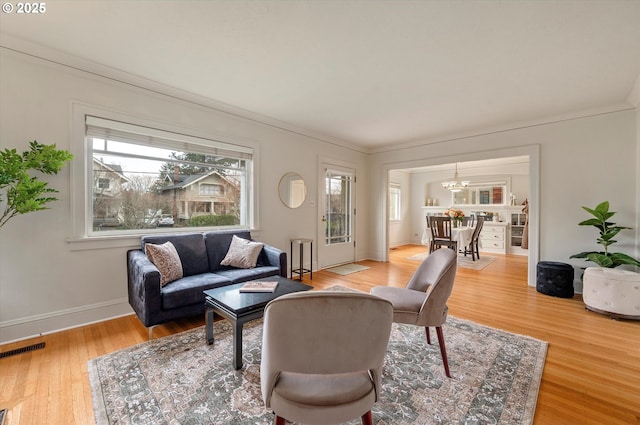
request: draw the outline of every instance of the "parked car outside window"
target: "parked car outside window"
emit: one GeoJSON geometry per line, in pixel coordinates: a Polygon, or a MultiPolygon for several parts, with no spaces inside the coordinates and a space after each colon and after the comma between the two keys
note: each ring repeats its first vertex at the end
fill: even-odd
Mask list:
{"type": "Polygon", "coordinates": [[[170,227],[174,225],[174,220],[171,214],[162,214],[159,220],[158,221],[158,226],[163,227],[170,227]]]}

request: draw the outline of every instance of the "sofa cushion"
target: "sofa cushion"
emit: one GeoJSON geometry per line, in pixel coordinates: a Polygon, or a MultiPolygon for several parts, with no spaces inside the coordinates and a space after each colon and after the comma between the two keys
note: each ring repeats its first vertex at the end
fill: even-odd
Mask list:
{"type": "Polygon", "coordinates": [[[259,267],[248,269],[236,269],[220,270],[216,272],[216,274],[224,277],[235,283],[243,282],[251,280],[260,279],[272,276],[276,276],[280,274],[280,270],[279,267],[269,266],[257,266],[259,267]]]}
{"type": "Polygon", "coordinates": [[[170,282],[174,281],[183,277],[183,271],[180,258],[174,246],[170,241],[163,244],[157,245],[149,243],[145,244],[146,255],[149,259],[158,269],[160,273],[160,285],[163,286],[170,282]]]}
{"type": "Polygon", "coordinates": [[[146,243],[159,244],[169,241],[174,245],[182,263],[183,272],[184,276],[196,275],[201,273],[205,273],[209,271],[209,266],[207,252],[204,240],[202,233],[197,233],[193,234],[156,235],[144,236],[142,239],[143,250],[146,243]]]}
{"type": "Polygon", "coordinates": [[[230,246],[225,257],[221,262],[221,265],[231,266],[233,267],[245,269],[254,268],[256,265],[257,259],[265,244],[258,242],[253,242],[233,235],[230,246]]]}
{"type": "Polygon", "coordinates": [[[193,304],[204,304],[205,301],[203,291],[205,290],[227,285],[231,283],[230,279],[223,276],[210,273],[205,273],[197,275],[188,276],[170,283],[165,286],[161,289],[161,301],[163,309],[171,309],[193,304]]]}
{"type": "Polygon", "coordinates": [[[235,230],[231,231],[209,232],[204,234],[204,238],[209,262],[209,272],[215,272],[219,270],[226,270],[231,267],[221,265],[222,260],[224,259],[229,249],[232,239],[234,235],[244,239],[251,240],[251,235],[249,231],[242,231],[235,230]]]}

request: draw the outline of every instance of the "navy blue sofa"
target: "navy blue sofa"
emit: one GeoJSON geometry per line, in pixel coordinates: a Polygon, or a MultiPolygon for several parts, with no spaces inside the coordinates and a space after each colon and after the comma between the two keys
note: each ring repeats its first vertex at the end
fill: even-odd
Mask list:
{"type": "Polygon", "coordinates": [[[252,241],[250,231],[231,230],[199,233],[143,236],[141,240],[141,249],[131,249],[127,253],[128,295],[130,304],[143,325],[149,328],[149,335],[151,339],[153,326],[173,320],[205,313],[205,308],[203,291],[227,285],[277,275],[287,277],[287,257],[285,252],[269,245],[265,244],[260,254],[255,268],[243,269],[220,265],[228,251],[233,235],[252,241]],[[154,264],[147,258],[144,249],[145,243],[162,244],[169,241],[174,245],[182,263],[184,277],[160,287],[160,273],[154,264]]]}

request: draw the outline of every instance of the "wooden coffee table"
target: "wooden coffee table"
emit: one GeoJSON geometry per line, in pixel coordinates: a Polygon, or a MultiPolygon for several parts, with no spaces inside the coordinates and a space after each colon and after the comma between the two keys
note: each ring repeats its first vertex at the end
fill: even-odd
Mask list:
{"type": "Polygon", "coordinates": [[[280,296],[291,293],[311,290],[312,286],[304,284],[279,276],[271,276],[266,278],[259,279],[255,281],[278,281],[275,292],[262,292],[242,293],[238,291],[246,282],[240,283],[204,291],[206,308],[206,338],[208,344],[214,344],[214,334],[213,330],[214,320],[214,312],[231,322],[233,329],[233,367],[239,370],[242,366],[242,331],[244,323],[263,317],[265,307],[268,302],[280,296]]]}

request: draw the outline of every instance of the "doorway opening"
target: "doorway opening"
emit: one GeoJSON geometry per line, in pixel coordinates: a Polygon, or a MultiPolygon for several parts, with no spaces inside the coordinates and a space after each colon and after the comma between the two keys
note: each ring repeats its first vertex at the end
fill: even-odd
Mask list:
{"type": "Polygon", "coordinates": [[[487,244],[479,251],[491,254],[510,254],[528,257],[528,284],[535,286],[535,265],[537,261],[538,238],[537,233],[538,207],[535,203],[526,217],[522,211],[524,202],[538,202],[538,159],[536,146],[515,151],[518,155],[474,160],[471,155],[463,160],[451,157],[430,165],[418,166],[413,163],[405,168],[389,167],[387,179],[387,230],[386,245],[387,259],[391,248],[408,244],[422,245],[428,251],[427,215],[440,215],[451,208],[462,210],[466,214],[490,214],[491,224],[498,229],[502,226],[503,232],[498,237],[501,241],[493,243],[493,249],[487,244]],[[453,179],[456,162],[460,179],[469,182],[468,196],[461,196],[446,189],[442,183],[453,179]],[[391,197],[388,189],[393,186],[400,189],[402,215],[399,220],[391,220],[391,197]],[[523,234],[526,230],[528,246],[522,247],[523,234]],[[502,196],[490,196],[497,187],[502,196]],[[530,221],[525,225],[526,218],[530,221]]]}

